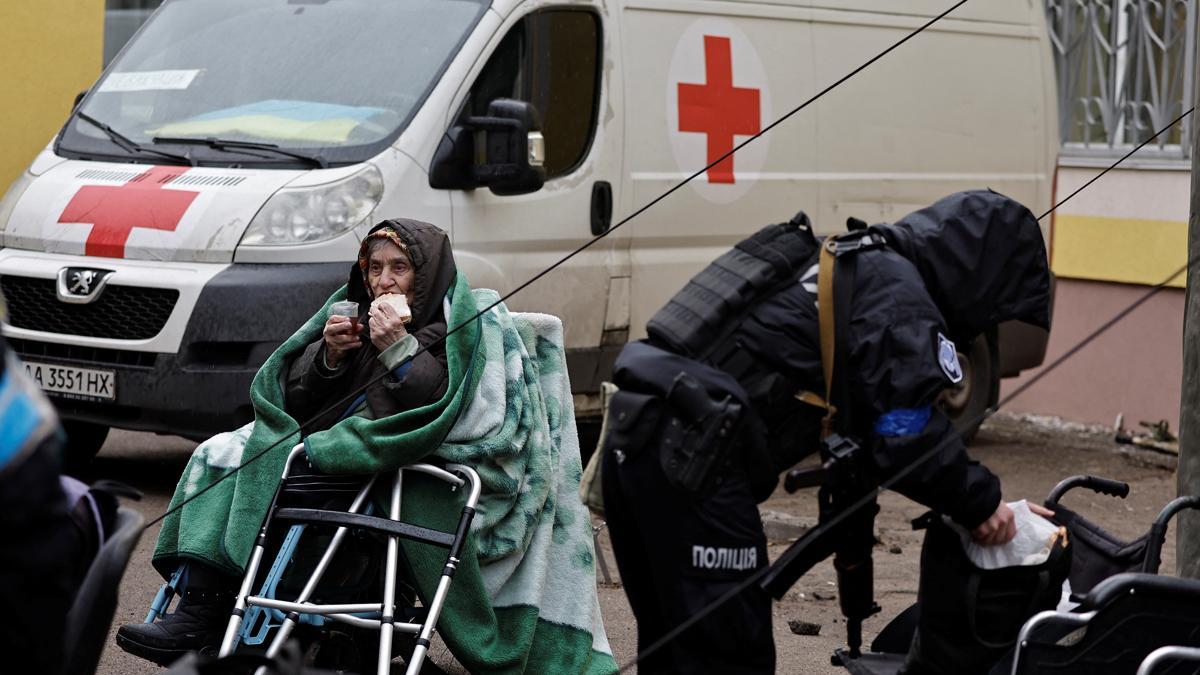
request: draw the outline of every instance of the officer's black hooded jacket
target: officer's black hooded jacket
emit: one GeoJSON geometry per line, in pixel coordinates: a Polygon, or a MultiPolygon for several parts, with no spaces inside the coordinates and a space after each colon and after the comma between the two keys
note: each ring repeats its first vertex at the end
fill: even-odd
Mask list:
{"type": "MultiPolygon", "coordinates": [[[[1032,214],[1017,202],[987,190],[954,194],[893,224],[873,226],[868,232],[887,241],[888,245],[854,253],[847,333],[841,338],[847,354],[838,354],[839,372],[846,373],[850,402],[839,414],[850,416],[851,432],[870,449],[881,478],[886,478],[954,434],[948,419],[932,403],[952,383],[953,365],[938,361],[942,339],[967,340],[1005,320],[1018,320],[1049,328],[1049,274],[1040,229],[1032,214]],[[932,416],[919,433],[880,436],[874,428],[880,417],[892,411],[920,409],[933,405],[932,416]]],[[[817,260],[814,256],[795,282],[761,300],[728,337],[735,348],[722,350],[711,362],[737,378],[766,427],[768,452],[776,474],[817,450],[823,410],[797,401],[792,394],[804,389],[824,395],[816,285],[817,260]]],[[[972,528],[989,518],[1002,497],[998,478],[968,456],[963,442],[954,437],[935,456],[896,484],[897,491],[972,528]]]]}

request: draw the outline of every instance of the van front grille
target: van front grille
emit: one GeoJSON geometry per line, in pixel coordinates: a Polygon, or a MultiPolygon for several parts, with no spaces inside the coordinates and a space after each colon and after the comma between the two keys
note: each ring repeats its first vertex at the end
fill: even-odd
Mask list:
{"type": "Polygon", "coordinates": [[[153,369],[157,358],[156,353],[51,343],[17,338],[4,338],[14,351],[24,360],[38,360],[46,358],[61,361],[68,361],[75,364],[113,366],[153,369]]]}
{"type": "Polygon", "coordinates": [[[178,290],[114,285],[108,285],[97,300],[87,304],[62,303],[57,297],[55,280],[20,276],[0,275],[0,290],[6,298],[9,312],[8,322],[14,327],[44,332],[91,337],[130,340],[142,340],[152,338],[161,331],[168,319],[179,296],[178,290]]]}

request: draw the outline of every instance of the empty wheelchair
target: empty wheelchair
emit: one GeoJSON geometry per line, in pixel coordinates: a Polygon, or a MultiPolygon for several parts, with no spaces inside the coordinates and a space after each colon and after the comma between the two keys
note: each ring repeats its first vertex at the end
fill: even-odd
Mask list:
{"type": "MultiPolygon", "coordinates": [[[[1123,499],[1130,493],[1128,483],[1083,474],[1064,479],[1051,490],[1043,504],[1054,513],[1054,521],[1066,528],[1072,544],[1071,568],[1068,577],[1072,601],[1081,603],[1070,612],[1044,612],[1034,615],[1024,625],[1011,650],[991,670],[989,675],[1030,675],[1036,673],[1082,675],[1120,673],[1134,675],[1143,659],[1159,646],[1200,647],[1200,595],[1200,582],[1157,576],[1169,522],[1183,509],[1200,509],[1199,497],[1179,497],[1164,507],[1144,534],[1128,542],[1059,503],[1072,489],[1085,489],[1123,499]]],[[[878,634],[869,651],[854,659],[839,649],[833,661],[855,675],[894,675],[901,672],[917,623],[920,607],[914,604],[895,618],[878,634]]],[[[1157,673],[1200,672],[1178,660],[1169,667],[1156,668],[1157,673]]]]}

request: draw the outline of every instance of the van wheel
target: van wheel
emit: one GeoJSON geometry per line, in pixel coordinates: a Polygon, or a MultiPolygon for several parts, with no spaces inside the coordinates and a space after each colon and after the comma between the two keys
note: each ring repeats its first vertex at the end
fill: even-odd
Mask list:
{"type": "Polygon", "coordinates": [[[1000,383],[997,346],[994,334],[979,335],[970,345],[969,353],[964,353],[961,345],[958,350],[958,357],[964,376],[959,383],[945,390],[939,399],[939,404],[956,429],[960,431],[964,443],[970,443],[981,425],[984,412],[998,400],[1000,383]]]}
{"type": "Polygon", "coordinates": [[[76,420],[63,420],[62,425],[67,438],[64,456],[64,473],[77,475],[86,470],[103,445],[109,432],[109,427],[98,424],[76,420]]]}

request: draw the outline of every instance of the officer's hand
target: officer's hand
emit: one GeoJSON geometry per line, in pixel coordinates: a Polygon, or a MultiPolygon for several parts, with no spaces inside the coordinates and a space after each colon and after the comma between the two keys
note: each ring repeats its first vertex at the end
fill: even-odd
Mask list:
{"type": "Polygon", "coordinates": [[[1009,506],[1002,501],[994,513],[985,521],[976,527],[971,533],[974,541],[978,544],[984,546],[993,546],[1006,544],[1014,538],[1016,533],[1015,515],[1009,506]]]}
{"type": "Polygon", "coordinates": [[[1047,519],[1052,519],[1054,515],[1054,512],[1039,504],[1032,502],[1027,502],[1030,511],[1037,515],[1047,519]]]}
{"type": "Polygon", "coordinates": [[[349,351],[361,347],[361,343],[358,336],[363,328],[348,317],[335,315],[329,318],[323,330],[326,352],[325,358],[329,366],[336,368],[340,362],[349,351]]]}

